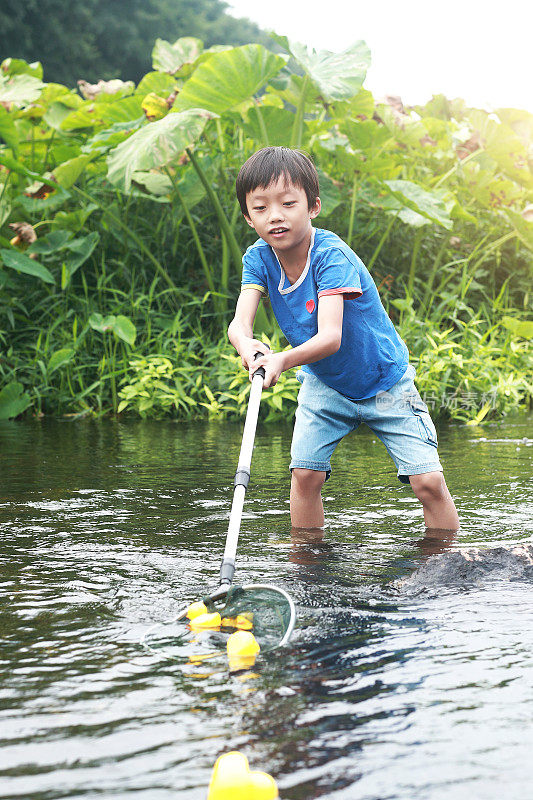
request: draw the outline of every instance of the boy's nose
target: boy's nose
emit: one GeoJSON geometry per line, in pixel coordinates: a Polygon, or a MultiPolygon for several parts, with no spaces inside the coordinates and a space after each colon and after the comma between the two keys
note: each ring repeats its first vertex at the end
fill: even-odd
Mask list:
{"type": "Polygon", "coordinates": [[[270,223],[273,223],[282,221],[284,217],[282,212],[281,209],[272,209],[270,215],[270,223]]]}

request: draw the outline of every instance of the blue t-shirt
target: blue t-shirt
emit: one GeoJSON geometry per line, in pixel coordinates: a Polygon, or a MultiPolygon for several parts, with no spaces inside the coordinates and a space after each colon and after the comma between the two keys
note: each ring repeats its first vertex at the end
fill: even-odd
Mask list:
{"type": "Polygon", "coordinates": [[[273,249],[261,238],[248,248],[243,258],[242,288],[259,288],[269,296],[276,319],[289,343],[294,347],[304,343],[317,333],[318,299],[324,295],[344,294],[344,308],[341,346],[337,352],[314,363],[303,366],[303,370],[312,373],[327,385],[353,400],[360,400],[375,396],[378,392],[388,390],[401,378],[408,366],[408,349],[395,329],[382,304],[374,280],[361,260],[342,239],[330,231],[313,228],[307,261],[301,276],[291,286],[273,249]]]}

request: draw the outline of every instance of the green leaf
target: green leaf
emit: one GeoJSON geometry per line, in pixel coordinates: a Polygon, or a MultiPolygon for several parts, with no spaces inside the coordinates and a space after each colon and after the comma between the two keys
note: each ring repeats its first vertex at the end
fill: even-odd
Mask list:
{"type": "Polygon", "coordinates": [[[195,142],[201,134],[207,121],[213,116],[202,109],[192,109],[179,113],[171,113],[161,120],[146,125],[113,150],[108,157],[108,178],[111,183],[119,186],[127,192],[130,188],[133,173],[162,167],[177,159],[185,149],[195,142]]]}
{"type": "Polygon", "coordinates": [[[515,229],[519,238],[529,250],[533,250],[533,222],[530,222],[525,219],[519,214],[509,209],[505,209],[505,210],[515,229]]]}
{"type": "Polygon", "coordinates": [[[116,318],[114,315],[110,315],[104,318],[100,313],[96,312],[90,316],[88,321],[91,328],[99,332],[104,333],[113,330],[115,324],[116,318]]]}
{"type": "Polygon", "coordinates": [[[96,152],[99,154],[103,151],[112,149],[125,140],[128,135],[144,126],[146,121],[144,115],[136,119],[124,122],[118,122],[105,129],[97,131],[92,137],[88,138],[82,147],[82,151],[88,153],[96,152]]]}
{"type": "Polygon", "coordinates": [[[524,338],[529,339],[533,339],[533,321],[525,320],[521,320],[507,316],[504,316],[501,321],[501,324],[515,335],[524,338]]]}
{"type": "Polygon", "coordinates": [[[79,268],[87,260],[94,250],[99,241],[100,237],[98,232],[94,231],[84,237],[68,242],[66,247],[74,254],[65,261],[65,264],[70,278],[79,268]]]}
{"type": "Polygon", "coordinates": [[[0,137],[8,147],[12,149],[16,157],[17,156],[18,150],[19,138],[13,119],[12,115],[8,113],[2,105],[0,105],[0,137]]]}
{"type": "Polygon", "coordinates": [[[18,74],[28,74],[42,80],[43,76],[43,69],[40,62],[27,63],[24,59],[12,58],[5,58],[0,66],[0,73],[12,76],[18,74]]]}
{"type": "Polygon", "coordinates": [[[134,345],[136,337],[136,329],[133,323],[126,317],[122,315],[118,315],[116,319],[113,331],[117,337],[131,346],[134,345]]]}
{"type": "Polygon", "coordinates": [[[437,193],[429,191],[410,181],[400,180],[389,180],[382,182],[395,198],[408,208],[449,230],[453,227],[453,222],[450,217],[443,201],[437,193]]]}
{"type": "Polygon", "coordinates": [[[207,61],[202,63],[185,83],[176,100],[174,109],[204,108],[217,114],[221,114],[254,96],[287,62],[287,56],[275,55],[259,44],[250,44],[213,54],[207,61]]]}
{"type": "Polygon", "coordinates": [[[166,102],[166,100],[155,93],[151,92],[144,97],[142,103],[142,107],[146,117],[148,120],[152,121],[163,118],[165,116],[169,113],[169,108],[166,102]]]}
{"type": "Polygon", "coordinates": [[[165,40],[157,38],[152,53],[152,69],[172,74],[176,72],[185,64],[192,64],[203,50],[203,42],[197,38],[191,37],[182,37],[172,44],[165,40]]]}
{"type": "Polygon", "coordinates": [[[29,253],[36,253],[40,255],[48,255],[62,249],[66,244],[68,240],[72,237],[72,233],[67,230],[58,230],[51,232],[45,236],[40,238],[29,246],[26,252],[29,253]]]}
{"type": "Polygon", "coordinates": [[[98,207],[95,203],[90,203],[86,206],[81,208],[76,211],[69,212],[61,211],[57,212],[54,218],[54,224],[73,233],[77,233],[84,225],[87,219],[98,207]]]}
{"type": "Polygon", "coordinates": [[[327,216],[333,212],[341,203],[341,195],[339,189],[328,175],[319,170],[318,173],[319,177],[320,197],[322,205],[320,215],[327,216]]]}
{"type": "Polygon", "coordinates": [[[146,172],[135,172],[132,177],[132,180],[137,184],[144,186],[149,193],[157,197],[167,196],[172,193],[173,187],[171,179],[165,174],[157,172],[146,172]]]}
{"type": "Polygon", "coordinates": [[[37,277],[47,283],[54,284],[54,278],[50,271],[44,266],[37,262],[31,259],[26,255],[15,250],[1,249],[0,256],[4,265],[15,270],[20,273],[24,273],[33,276],[37,277]]]}
{"type": "Polygon", "coordinates": [[[91,159],[91,156],[85,155],[81,155],[64,162],[54,169],[53,176],[59,185],[66,189],[70,188],[78,179],[91,159]]]}
{"type": "Polygon", "coordinates": [[[0,102],[9,104],[12,103],[18,106],[25,106],[37,100],[45,84],[37,78],[27,74],[17,74],[12,77],[6,76],[0,76],[0,102]]]}
{"type": "Polygon", "coordinates": [[[31,403],[29,395],[23,391],[23,385],[15,381],[12,381],[1,389],[0,394],[0,419],[4,420],[13,418],[21,414],[31,403]]]}
{"type": "Polygon", "coordinates": [[[362,86],[371,60],[370,50],[365,42],[361,40],[357,41],[341,53],[334,53],[326,50],[316,51],[314,49],[308,50],[306,46],[298,42],[289,41],[287,37],[274,35],[273,38],[290,53],[298,64],[314,83],[323,99],[327,102],[338,100],[348,100],[358,93],[362,86]]]}
{"type": "Polygon", "coordinates": [[[294,114],[289,110],[285,108],[278,108],[274,106],[261,104],[258,109],[254,104],[247,113],[247,121],[243,126],[245,134],[257,143],[266,146],[286,146],[290,138],[290,133],[294,119],[294,114]],[[266,131],[266,142],[265,140],[264,131],[266,131]]]}
{"type": "Polygon", "coordinates": [[[63,348],[54,352],[49,360],[47,367],[47,372],[50,374],[65,364],[71,361],[75,353],[74,348],[63,348]]]}
{"type": "Polygon", "coordinates": [[[170,75],[163,72],[148,72],[142,79],[134,92],[144,98],[145,94],[153,93],[166,98],[178,85],[178,81],[170,75]]]}
{"type": "Polygon", "coordinates": [[[109,102],[97,101],[86,101],[77,109],[64,118],[60,125],[60,131],[70,131],[85,130],[103,126],[107,127],[115,123],[133,121],[143,117],[142,105],[142,98],[138,95],[133,95],[109,102]]]}

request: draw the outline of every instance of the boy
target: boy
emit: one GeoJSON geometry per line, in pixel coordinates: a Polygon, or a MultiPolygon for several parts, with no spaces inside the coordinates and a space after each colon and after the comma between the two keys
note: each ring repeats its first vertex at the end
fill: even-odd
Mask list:
{"type": "Polygon", "coordinates": [[[408,351],[384,309],[372,277],[358,256],[335,233],[313,228],[311,222],[320,212],[318,176],[312,161],[301,152],[283,147],[267,147],[255,153],[242,167],[236,181],[237,196],[246,221],[261,238],[243,256],[242,290],[227,335],[251,374],[261,365],[265,368],[264,388],[274,386],[283,370],[304,365],[297,377],[301,381],[291,451],[291,521],[294,528],[321,528],[325,522],[320,489],[331,473],[330,458],[340,440],[364,421],[382,441],[397,466],[399,480],[410,484],[422,504],[427,528],[457,530],[460,523],[438,459],[436,430],[412,380],[416,372],[408,362],[408,351]],[[268,294],[277,321],[293,350],[273,354],[265,344],[253,338],[253,323],[261,297],[268,294]],[[265,355],[254,361],[257,350],[265,355]]]}

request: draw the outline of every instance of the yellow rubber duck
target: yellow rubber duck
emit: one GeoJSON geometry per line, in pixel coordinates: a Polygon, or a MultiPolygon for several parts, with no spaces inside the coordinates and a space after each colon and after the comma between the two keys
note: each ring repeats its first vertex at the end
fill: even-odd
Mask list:
{"type": "Polygon", "coordinates": [[[219,612],[215,612],[213,613],[207,613],[199,614],[190,620],[189,625],[192,630],[216,629],[220,628],[221,622],[221,618],[219,612]]]}
{"type": "Polygon", "coordinates": [[[244,630],[239,630],[229,636],[227,643],[227,651],[230,669],[232,671],[236,671],[249,668],[255,665],[257,655],[260,651],[260,646],[252,633],[244,630]]]}
{"type": "Polygon", "coordinates": [[[214,766],[208,793],[208,800],[276,800],[279,796],[275,780],[269,774],[262,772],[250,771],[247,758],[238,751],[233,751],[219,757],[214,766]]]}

